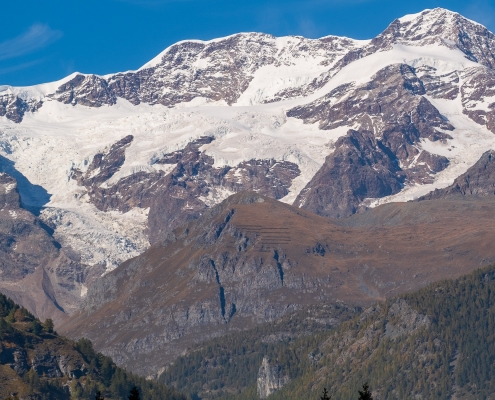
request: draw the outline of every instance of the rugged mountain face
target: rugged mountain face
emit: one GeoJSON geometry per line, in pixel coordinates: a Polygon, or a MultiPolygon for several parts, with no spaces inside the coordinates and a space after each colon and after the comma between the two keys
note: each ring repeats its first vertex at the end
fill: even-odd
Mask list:
{"type": "MultiPolygon", "coordinates": [[[[204,399],[232,399],[249,400],[257,398],[258,377],[253,365],[266,371],[265,357],[270,359],[280,376],[291,378],[288,384],[271,394],[269,398],[277,400],[309,398],[319,400],[325,387],[329,396],[347,400],[359,398],[357,391],[367,381],[370,385],[374,399],[414,398],[460,399],[491,398],[495,392],[494,371],[490,364],[495,354],[495,346],[489,339],[493,331],[490,321],[494,319],[494,301],[495,269],[493,265],[455,280],[440,281],[418,291],[390,299],[366,308],[352,319],[339,325],[292,339],[281,337],[276,341],[268,342],[258,326],[256,331],[238,332],[221,339],[213,339],[180,358],[162,374],[160,381],[175,384],[189,394],[204,399]],[[226,383],[220,389],[219,382],[226,383]]],[[[285,326],[287,331],[291,332],[292,325],[285,323],[269,324],[285,326]]],[[[322,311],[321,304],[312,308],[313,312],[322,311]]]]}
{"type": "Polygon", "coordinates": [[[21,207],[16,179],[5,173],[0,173],[0,269],[1,273],[0,290],[19,302],[25,304],[43,319],[50,317],[59,323],[67,317],[66,311],[71,312],[78,304],[78,296],[70,295],[68,289],[74,292],[76,288],[80,288],[83,278],[84,268],[77,260],[71,259],[50,234],[50,229],[30,212],[21,207]]]}
{"type": "Polygon", "coordinates": [[[125,160],[125,148],[132,142],[133,136],[128,136],[116,143],[104,154],[97,154],[84,174],[76,168],[71,178],[87,189],[87,194],[94,205],[102,211],[115,210],[126,212],[135,207],[150,208],[148,219],[149,236],[152,243],[164,238],[175,228],[189,220],[195,219],[211,205],[215,192],[235,193],[240,191],[255,190],[259,193],[277,199],[287,195],[293,179],[300,174],[298,166],[288,161],[262,160],[250,160],[233,167],[226,166],[219,168],[214,168],[214,159],[199,149],[202,145],[212,143],[214,137],[203,137],[188,144],[184,149],[163,155],[154,160],[154,164],[174,166],[173,170],[168,175],[160,171],[153,173],[142,172],[119,180],[116,184],[111,185],[106,184],[120,168],[125,160]]]}
{"type": "MultiPolygon", "coordinates": [[[[85,298],[87,288],[121,263],[144,252],[152,244],[160,245],[174,229],[203,217],[213,207],[237,192],[249,190],[328,217],[346,217],[377,204],[416,199],[435,189],[448,187],[480,159],[484,152],[495,147],[493,58],[495,43],[493,34],[478,24],[448,10],[435,9],[397,19],[384,32],[367,42],[331,36],[313,40],[297,37],[276,38],[258,33],[240,34],[207,42],[189,40],[175,44],[138,70],[104,76],[74,74],[58,82],[26,88],[0,87],[0,155],[10,166],[1,170],[17,178],[22,207],[32,211],[47,233],[61,248],[52,253],[66,259],[50,279],[55,295],[44,298],[71,314],[85,298]]],[[[35,313],[42,302],[25,291],[21,301],[35,313]]],[[[32,278],[42,270],[33,266],[32,278]]],[[[10,269],[21,270],[20,263],[10,269]]]]}
{"type": "Polygon", "coordinates": [[[64,334],[74,337],[86,336],[92,339],[98,348],[139,373],[155,373],[195,342],[266,322],[311,304],[343,302],[349,304],[368,304],[384,297],[421,287],[442,277],[456,276],[495,259],[495,252],[492,245],[494,199],[463,201],[435,201],[385,205],[369,212],[375,213],[385,207],[387,213],[404,215],[395,225],[366,226],[367,215],[362,222],[354,221],[353,227],[338,225],[333,221],[253,193],[241,193],[233,196],[207,212],[196,221],[177,229],[163,242],[156,244],[139,257],[126,262],[90,287],[83,310],[68,321],[60,328],[64,334]],[[452,229],[450,221],[456,219],[456,228],[452,229]],[[408,213],[416,216],[416,220],[407,217],[408,213]]]}
{"type": "MultiPolygon", "coordinates": [[[[92,75],[86,76],[79,74],[58,88],[52,97],[58,101],[68,104],[80,104],[92,107],[115,104],[118,98],[123,98],[136,105],[142,103],[170,106],[190,101],[198,97],[224,102],[229,105],[235,103],[250,84],[256,71],[261,68],[292,69],[302,60],[306,62],[308,58],[318,66],[315,71],[322,71],[332,65],[349,50],[357,47],[356,41],[347,38],[331,37],[315,40],[296,37],[281,41],[269,35],[255,33],[235,35],[206,43],[197,41],[185,41],[172,46],[138,71],[113,75],[106,79],[92,75]]],[[[289,97],[300,89],[301,84],[293,86],[280,92],[271,93],[262,100],[267,102],[289,97]]]]}
{"type": "Polygon", "coordinates": [[[419,200],[445,199],[450,197],[462,195],[466,196],[490,196],[495,195],[495,151],[491,150],[485,153],[478,162],[462,175],[457,178],[451,186],[443,189],[437,189],[425,196],[422,196],[419,200]]]}
{"type": "Polygon", "coordinates": [[[443,9],[437,8],[432,10],[426,10],[421,13],[407,16],[396,20],[382,33],[372,40],[371,44],[381,49],[385,49],[394,44],[419,46],[436,45],[459,49],[469,58],[478,63],[490,68],[495,68],[495,47],[494,43],[495,35],[481,25],[467,19],[456,13],[443,9]]]}
{"type": "Polygon", "coordinates": [[[319,122],[321,129],[333,129],[343,126],[356,125],[360,131],[352,130],[345,136],[337,140],[334,152],[328,156],[323,166],[301,192],[294,204],[322,215],[338,217],[346,217],[356,212],[358,206],[367,198],[385,197],[399,192],[405,184],[432,183],[432,175],[443,170],[450,163],[447,158],[417,148],[422,139],[447,141],[453,137],[439,130],[451,131],[455,128],[444,120],[436,108],[422,95],[427,94],[422,82],[411,67],[399,64],[387,67],[373,76],[370,82],[354,89],[340,87],[313,103],[290,110],[287,115],[303,119],[307,123],[319,122]]]}
{"type": "Polygon", "coordinates": [[[4,116],[8,119],[16,123],[20,123],[22,120],[26,112],[35,112],[42,106],[42,102],[34,100],[27,101],[17,96],[16,94],[8,92],[0,95],[0,116],[4,116]]]}

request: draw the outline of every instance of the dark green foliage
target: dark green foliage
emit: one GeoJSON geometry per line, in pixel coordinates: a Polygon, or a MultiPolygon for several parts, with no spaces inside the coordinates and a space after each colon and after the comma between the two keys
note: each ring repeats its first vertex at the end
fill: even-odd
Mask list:
{"type": "Polygon", "coordinates": [[[10,299],[5,296],[0,294],[0,318],[7,317],[12,310],[16,311],[14,309],[19,307],[10,299]]]}
{"type": "Polygon", "coordinates": [[[373,400],[373,398],[368,383],[364,383],[362,387],[363,390],[359,390],[358,393],[359,393],[359,397],[358,400],[373,400]]]}
{"type": "Polygon", "coordinates": [[[320,400],[331,400],[331,395],[330,397],[326,388],[324,388],[323,391],[323,393],[321,397],[320,396],[320,400]]]}
{"type": "Polygon", "coordinates": [[[129,395],[128,398],[130,400],[140,400],[140,396],[139,391],[135,385],[131,390],[129,395]]]}
{"type": "Polygon", "coordinates": [[[43,329],[48,333],[53,333],[54,325],[53,320],[49,318],[47,319],[46,319],[44,324],[43,325],[43,329]]]}
{"type": "MultiPolygon", "coordinates": [[[[283,324],[283,329],[260,327],[255,330],[237,333],[204,343],[202,348],[178,359],[160,379],[201,398],[201,388],[207,388],[208,398],[248,400],[256,399],[256,378],[263,357],[267,356],[281,367],[283,374],[290,377],[291,381],[286,387],[270,395],[270,400],[320,399],[324,387],[338,400],[356,400],[361,382],[370,382],[376,397],[385,400],[420,398],[424,400],[451,399],[454,391],[458,399],[492,399],[495,393],[495,265],[454,280],[435,283],[417,292],[391,299],[370,308],[351,321],[345,322],[335,329],[320,330],[315,334],[294,336],[289,340],[282,339],[278,341],[265,340],[275,331],[293,332],[287,319],[283,324]],[[398,308],[398,303],[407,305],[398,308]]],[[[297,324],[301,324],[301,320],[296,318],[297,324]]]]}
{"type": "Polygon", "coordinates": [[[39,322],[39,321],[35,319],[35,320],[32,321],[31,325],[31,329],[33,333],[33,334],[37,335],[41,335],[40,334],[42,330],[42,326],[39,322]]]}
{"type": "MultiPolygon", "coordinates": [[[[295,352],[292,346],[301,336],[307,336],[311,333],[327,331],[330,326],[320,321],[348,320],[356,314],[357,310],[338,305],[336,306],[323,306],[320,310],[306,309],[283,318],[273,323],[265,324],[251,330],[236,333],[202,343],[199,349],[191,352],[186,356],[180,357],[159,377],[159,381],[164,383],[192,396],[202,396],[203,391],[207,392],[209,399],[224,396],[236,398],[242,393],[248,399],[256,398],[256,391],[255,384],[259,368],[264,356],[276,361],[284,366],[284,373],[288,375],[293,379],[310,366],[310,361],[307,355],[295,352]]],[[[309,341],[316,341],[315,337],[309,341]]]]}
{"type": "MultiPolygon", "coordinates": [[[[88,365],[87,371],[80,378],[67,380],[67,377],[50,378],[30,367],[22,377],[22,381],[30,390],[30,398],[42,400],[56,400],[67,399],[67,391],[66,384],[70,385],[70,399],[122,400],[126,398],[132,388],[137,389],[138,399],[149,400],[185,400],[184,396],[160,383],[150,381],[130,373],[116,366],[110,358],[96,352],[90,340],[82,338],[75,343],[58,336],[53,330],[53,321],[47,320],[43,325],[26,310],[14,304],[11,300],[0,293],[0,369],[5,361],[9,365],[8,357],[2,357],[3,349],[14,347],[29,352],[36,351],[37,346],[49,346],[62,352],[70,350],[71,358],[76,354],[88,365]]],[[[3,381],[0,373],[0,396],[2,387],[7,381],[3,381]]]]}
{"type": "Polygon", "coordinates": [[[12,332],[12,328],[10,324],[5,320],[5,318],[0,317],[0,340],[3,340],[6,336],[7,334],[11,334],[12,332]]]}

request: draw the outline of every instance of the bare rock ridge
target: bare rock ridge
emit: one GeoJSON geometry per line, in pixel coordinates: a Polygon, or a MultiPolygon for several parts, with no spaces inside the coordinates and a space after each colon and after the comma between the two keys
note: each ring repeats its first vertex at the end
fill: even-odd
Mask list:
{"type": "Polygon", "coordinates": [[[495,223],[489,216],[495,209],[495,199],[486,197],[481,201],[442,200],[389,205],[396,208],[391,212],[422,216],[417,220],[409,219],[391,226],[363,227],[338,226],[334,221],[257,194],[243,192],[230,197],[219,205],[207,210],[200,218],[177,229],[140,256],[128,261],[93,284],[89,289],[83,310],[65,323],[59,330],[72,337],[86,336],[93,340],[96,347],[137,372],[154,374],[189,346],[202,340],[224,334],[230,330],[247,329],[261,322],[267,322],[303,307],[322,302],[365,305],[391,295],[415,289],[442,278],[459,275],[495,260],[495,251],[492,245],[495,223]],[[457,230],[448,229],[450,219],[455,219],[457,230]]]}
{"type": "Polygon", "coordinates": [[[426,200],[443,199],[455,196],[491,196],[495,195],[495,151],[490,150],[485,153],[477,163],[470,168],[467,172],[455,179],[454,183],[449,187],[442,189],[437,189],[427,195],[421,197],[419,200],[426,200]]]}

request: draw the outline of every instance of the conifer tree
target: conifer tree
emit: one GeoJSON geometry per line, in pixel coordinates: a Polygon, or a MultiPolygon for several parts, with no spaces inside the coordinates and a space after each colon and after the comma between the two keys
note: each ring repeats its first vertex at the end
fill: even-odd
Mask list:
{"type": "Polygon", "coordinates": [[[328,392],[326,388],[323,389],[323,394],[320,399],[321,400],[331,400],[331,396],[328,395],[328,392]]]}
{"type": "Polygon", "coordinates": [[[140,400],[140,395],[138,390],[136,386],[134,386],[131,390],[129,395],[128,398],[130,400],[140,400]]]}
{"type": "Polygon", "coordinates": [[[373,399],[369,386],[369,385],[367,382],[363,384],[363,391],[359,390],[359,399],[357,400],[373,400],[373,399]]]}
{"type": "Polygon", "coordinates": [[[46,332],[51,333],[53,332],[54,324],[52,320],[53,319],[48,318],[47,320],[46,318],[43,328],[44,328],[46,332]]]}
{"type": "Polygon", "coordinates": [[[32,321],[31,326],[32,332],[36,335],[40,335],[41,331],[42,331],[42,327],[40,323],[36,319],[32,321]]]}

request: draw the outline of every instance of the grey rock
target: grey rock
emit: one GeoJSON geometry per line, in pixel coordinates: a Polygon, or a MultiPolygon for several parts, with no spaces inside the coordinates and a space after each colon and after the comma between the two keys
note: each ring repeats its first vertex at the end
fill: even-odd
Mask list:
{"type": "Polygon", "coordinates": [[[283,374],[281,367],[279,365],[270,363],[270,360],[266,357],[264,357],[258,373],[257,382],[257,393],[259,397],[263,399],[266,398],[278,390],[282,388],[290,382],[289,376],[283,374]]]}

